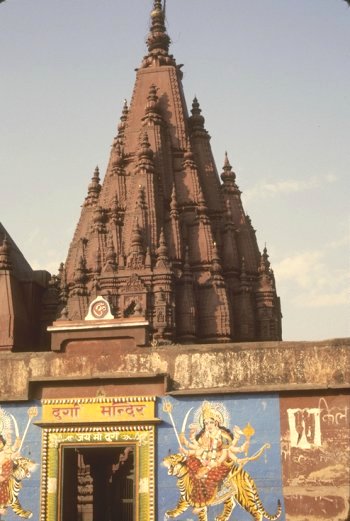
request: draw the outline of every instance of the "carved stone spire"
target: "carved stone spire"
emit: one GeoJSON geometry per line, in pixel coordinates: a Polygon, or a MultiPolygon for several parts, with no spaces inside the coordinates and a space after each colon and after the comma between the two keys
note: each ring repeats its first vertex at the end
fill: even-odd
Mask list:
{"type": "Polygon", "coordinates": [[[138,154],[138,167],[145,169],[148,171],[153,170],[153,158],[154,154],[152,150],[149,141],[147,131],[143,131],[140,143],[140,148],[138,154]]]}
{"type": "Polygon", "coordinates": [[[213,283],[222,283],[224,280],[222,274],[222,267],[220,263],[220,259],[216,242],[213,243],[212,252],[211,271],[213,283]]]}
{"type": "Polygon", "coordinates": [[[92,206],[96,204],[101,190],[100,180],[99,173],[99,169],[97,165],[90,183],[88,187],[88,193],[84,203],[84,206],[92,206]]]}
{"type": "Polygon", "coordinates": [[[145,109],[145,115],[142,119],[144,120],[142,121],[150,120],[154,122],[160,122],[162,118],[161,117],[159,113],[159,107],[158,102],[157,89],[156,85],[152,84],[151,85],[149,90],[149,94],[147,98],[147,101],[145,109]]]}
{"type": "Polygon", "coordinates": [[[166,245],[165,237],[163,229],[161,229],[159,241],[159,247],[158,247],[156,252],[157,254],[157,258],[156,267],[169,267],[168,249],[166,245]]]}
{"type": "Polygon", "coordinates": [[[129,110],[127,101],[125,98],[123,105],[122,114],[120,118],[120,121],[118,125],[118,132],[117,136],[118,144],[122,144],[123,143],[125,130],[126,122],[129,110]]]}
{"type": "Polygon", "coordinates": [[[104,272],[109,271],[115,271],[117,267],[116,262],[116,255],[113,242],[113,238],[111,234],[108,235],[107,244],[106,261],[105,265],[103,269],[104,272]]]}
{"type": "Polygon", "coordinates": [[[166,32],[165,21],[165,16],[164,11],[161,0],[154,0],[154,4],[153,9],[151,13],[151,19],[150,32],[146,41],[149,53],[155,53],[161,51],[168,53],[170,42],[170,38],[166,32]]]}
{"type": "MultiPolygon", "coordinates": [[[[273,276],[264,252],[262,262],[254,230],[244,211],[234,172],[226,154],[221,179],[216,167],[204,118],[197,97],[193,101],[189,115],[183,90],[180,67],[169,53],[170,39],[166,30],[164,4],[161,0],[153,0],[147,44],[148,50],[137,73],[135,85],[129,107],[125,100],[103,183],[100,187],[99,172],[95,171],[67,257],[66,266],[68,320],[84,320],[86,304],[84,298],[75,299],[75,292],[87,292],[87,306],[95,294],[97,280],[103,295],[109,293],[117,317],[130,317],[139,302],[152,334],[158,335],[158,339],[190,338],[194,341],[224,341],[248,337],[239,327],[239,322],[249,325],[249,338],[253,340],[257,315],[265,313],[267,305],[277,306],[277,296],[273,284],[273,276]],[[249,285],[243,312],[240,308],[246,279],[249,285]],[[262,284],[266,269],[271,285],[266,289],[262,284]],[[83,252],[84,267],[81,262],[82,250],[81,239],[87,240],[83,252]],[[241,263],[242,256],[246,259],[244,269],[241,263]]],[[[280,339],[280,327],[276,329],[275,340],[280,339]]]]}
{"type": "Polygon", "coordinates": [[[269,259],[269,255],[267,254],[267,250],[266,245],[265,245],[261,258],[260,265],[258,269],[259,273],[262,273],[269,274],[270,270],[270,263],[268,259],[269,259]]]}
{"type": "Polygon", "coordinates": [[[12,269],[12,264],[10,258],[10,247],[6,236],[5,236],[2,244],[0,247],[0,270],[6,270],[11,271],[12,269]]]}
{"type": "Polygon", "coordinates": [[[223,172],[221,174],[221,178],[223,182],[223,187],[224,191],[232,192],[232,193],[236,192],[241,193],[238,188],[236,184],[236,175],[234,171],[233,173],[232,167],[229,161],[227,152],[225,152],[225,159],[223,168],[223,172]]]}
{"type": "Polygon", "coordinates": [[[131,240],[130,252],[127,259],[127,267],[134,269],[140,269],[144,267],[144,255],[143,240],[141,230],[137,219],[135,219],[134,227],[132,231],[131,240]]]}
{"type": "Polygon", "coordinates": [[[192,116],[190,116],[189,121],[192,132],[203,132],[203,130],[206,134],[204,127],[205,120],[201,113],[202,111],[199,104],[197,97],[193,99],[191,112],[192,116]]]}

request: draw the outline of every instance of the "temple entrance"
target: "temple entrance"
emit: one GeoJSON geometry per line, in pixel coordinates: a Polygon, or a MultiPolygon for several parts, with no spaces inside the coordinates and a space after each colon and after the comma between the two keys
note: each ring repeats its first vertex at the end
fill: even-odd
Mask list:
{"type": "Polygon", "coordinates": [[[135,521],[135,445],[91,446],[83,445],[81,446],[62,446],[62,462],[61,521],[135,521]]]}

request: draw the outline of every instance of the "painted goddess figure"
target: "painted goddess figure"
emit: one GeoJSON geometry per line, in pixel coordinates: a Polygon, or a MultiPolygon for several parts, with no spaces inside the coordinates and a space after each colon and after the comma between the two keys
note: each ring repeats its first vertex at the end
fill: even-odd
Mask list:
{"type": "Polygon", "coordinates": [[[205,401],[195,416],[198,422],[190,425],[189,441],[186,439],[184,431],[180,433],[180,451],[187,456],[187,466],[193,482],[192,495],[191,499],[199,508],[212,503],[217,494],[219,486],[230,471],[233,461],[237,461],[236,453],[247,452],[249,447],[249,438],[239,447],[238,442],[243,433],[238,426],[234,426],[233,433],[226,427],[228,420],[228,413],[221,403],[212,404],[205,401]],[[198,433],[198,424],[201,428],[198,433]]]}
{"type": "Polygon", "coordinates": [[[242,431],[237,425],[230,431],[228,412],[223,403],[204,401],[194,414],[194,422],[190,425],[188,439],[185,434],[187,421],[193,407],[188,411],[184,419],[180,434],[178,435],[172,413],[172,405],[168,402],[164,402],[164,411],[168,413],[179,444],[179,453],[170,455],[164,458],[163,463],[168,470],[168,475],[178,478],[177,485],[180,491],[180,497],[176,507],[165,512],[165,519],[178,517],[190,507],[197,516],[199,521],[208,521],[207,510],[209,506],[223,504],[223,512],[214,519],[218,521],[228,521],[234,508],[237,503],[254,517],[255,521],[262,521],[264,517],[272,521],[277,520],[281,514],[281,506],[279,500],[276,513],[272,515],[265,511],[255,483],[249,473],[242,468],[249,461],[256,461],[270,445],[266,443],[252,455],[248,456],[250,441],[255,432],[249,422],[242,431]],[[245,438],[244,442],[240,444],[241,436],[245,438]]]}

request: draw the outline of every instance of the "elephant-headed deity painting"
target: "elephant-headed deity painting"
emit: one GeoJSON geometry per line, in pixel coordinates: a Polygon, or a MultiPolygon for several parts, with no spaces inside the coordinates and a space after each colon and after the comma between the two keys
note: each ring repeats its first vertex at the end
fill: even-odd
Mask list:
{"type": "Polygon", "coordinates": [[[26,425],[22,433],[20,432],[15,415],[0,407],[0,519],[7,518],[8,515],[13,515],[27,519],[32,517],[33,512],[21,506],[18,495],[19,496],[22,486],[22,479],[29,478],[37,466],[32,460],[22,454],[22,449],[31,421],[37,414],[37,407],[30,407],[27,412],[28,415],[26,425]]]}
{"type": "MultiPolygon", "coordinates": [[[[250,413],[251,420],[246,422],[245,427],[230,423],[230,402],[209,401],[176,403],[165,400],[163,404],[163,412],[169,418],[178,447],[176,452],[168,448],[169,454],[163,457],[163,464],[169,477],[175,478],[180,497],[165,505],[163,513],[165,519],[177,518],[183,520],[195,520],[204,521],[215,519],[215,521],[228,521],[236,505],[240,507],[234,512],[240,516],[234,519],[262,521],[266,519],[275,520],[284,518],[279,497],[273,499],[274,505],[272,513],[268,512],[260,493],[260,489],[254,477],[255,467],[260,465],[259,481],[264,489],[264,496],[269,492],[276,493],[276,487],[270,479],[267,466],[269,452],[271,448],[270,440],[256,441],[254,423],[264,424],[263,415],[256,415],[256,422],[250,413]],[[182,409],[182,430],[177,428],[181,423],[181,414],[177,413],[174,419],[175,409],[182,409]],[[264,473],[269,486],[264,485],[264,473]],[[249,470],[245,469],[249,464],[249,470]]],[[[172,496],[167,493],[164,497],[168,498],[172,496]]],[[[266,400],[263,406],[267,407],[266,400]]],[[[263,429],[267,435],[266,427],[263,429]]],[[[277,440],[276,434],[273,438],[277,440]]]]}

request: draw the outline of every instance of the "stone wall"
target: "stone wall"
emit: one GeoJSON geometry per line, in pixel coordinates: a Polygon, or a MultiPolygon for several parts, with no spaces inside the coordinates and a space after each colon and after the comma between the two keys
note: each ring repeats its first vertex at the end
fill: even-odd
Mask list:
{"type": "Polygon", "coordinates": [[[344,339],[316,342],[286,342],[198,345],[174,345],[163,347],[135,347],[131,341],[108,339],[104,341],[82,341],[68,343],[65,352],[25,353],[2,353],[0,359],[0,401],[26,400],[29,396],[31,385],[37,381],[62,381],[116,378],[136,376],[168,375],[168,392],[190,393],[223,392],[258,392],[339,388],[350,387],[350,339],[344,339]]]}

